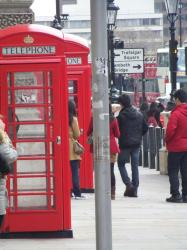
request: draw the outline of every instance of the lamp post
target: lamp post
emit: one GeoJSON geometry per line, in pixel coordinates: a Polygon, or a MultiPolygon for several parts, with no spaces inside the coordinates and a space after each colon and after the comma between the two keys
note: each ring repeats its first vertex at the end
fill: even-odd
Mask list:
{"type": "Polygon", "coordinates": [[[179,10],[179,37],[180,41],[179,42],[179,46],[182,47],[182,11],[183,5],[182,0],[179,0],[178,8],[179,10]]]}
{"type": "Polygon", "coordinates": [[[110,96],[111,100],[112,98],[112,94],[113,90],[115,87],[115,75],[114,60],[115,56],[114,51],[114,30],[116,27],[117,11],[118,13],[119,7],[114,5],[114,0],[108,0],[107,11],[107,18],[108,18],[107,22],[108,40],[108,71],[109,69],[108,76],[109,82],[110,96]]]}
{"type": "Polygon", "coordinates": [[[177,45],[178,43],[176,39],[175,38],[175,32],[176,28],[175,27],[175,23],[178,17],[178,15],[177,13],[179,0],[165,0],[165,4],[167,13],[167,18],[170,24],[169,31],[170,29],[170,35],[169,46],[170,64],[170,69],[171,87],[171,102],[173,99],[173,94],[176,89],[176,80],[177,62],[177,45]]]}
{"type": "Polygon", "coordinates": [[[61,4],[61,0],[56,0],[56,14],[53,21],[52,26],[52,27],[57,29],[59,30],[63,29],[64,26],[64,22],[68,20],[68,18],[69,14],[61,14],[61,10],[59,9],[63,6],[61,4]]]}

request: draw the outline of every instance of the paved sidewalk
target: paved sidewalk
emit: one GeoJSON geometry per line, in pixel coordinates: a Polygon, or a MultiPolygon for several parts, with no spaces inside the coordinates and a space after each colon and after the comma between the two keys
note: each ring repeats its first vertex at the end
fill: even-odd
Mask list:
{"type": "MultiPolygon", "coordinates": [[[[115,201],[112,201],[113,241],[113,250],[187,250],[187,204],[171,204],[165,202],[165,198],[168,197],[169,187],[167,176],[161,176],[156,170],[140,168],[140,181],[139,198],[131,198],[123,197],[124,186],[120,178],[117,166],[115,170],[117,178],[117,196],[115,201]]],[[[3,250],[59,250],[96,250],[95,243],[95,214],[94,210],[95,206],[94,201],[94,194],[88,194],[86,200],[72,200],[72,222],[74,238],[70,239],[12,239],[7,240],[3,239],[0,240],[0,249],[3,250]]]]}

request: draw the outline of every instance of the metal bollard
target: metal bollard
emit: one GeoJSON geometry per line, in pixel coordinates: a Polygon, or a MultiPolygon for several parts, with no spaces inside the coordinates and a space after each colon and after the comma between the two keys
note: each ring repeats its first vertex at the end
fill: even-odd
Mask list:
{"type": "Polygon", "coordinates": [[[143,143],[142,147],[143,151],[143,167],[147,167],[149,166],[149,162],[148,158],[149,152],[148,153],[149,149],[148,151],[149,148],[148,143],[149,145],[148,140],[148,136],[149,138],[148,131],[143,137],[143,143]]]}
{"type": "Polygon", "coordinates": [[[165,128],[162,128],[162,145],[164,148],[165,144],[165,128]]]}
{"type": "Polygon", "coordinates": [[[156,149],[156,145],[155,132],[155,128],[153,126],[149,126],[149,160],[150,158],[149,164],[150,162],[149,167],[151,169],[155,169],[155,163],[156,149]]]}
{"type": "Polygon", "coordinates": [[[156,164],[157,162],[156,166],[156,170],[159,171],[160,169],[160,162],[159,155],[159,151],[162,146],[162,128],[158,127],[155,128],[156,142],[156,164]]]}

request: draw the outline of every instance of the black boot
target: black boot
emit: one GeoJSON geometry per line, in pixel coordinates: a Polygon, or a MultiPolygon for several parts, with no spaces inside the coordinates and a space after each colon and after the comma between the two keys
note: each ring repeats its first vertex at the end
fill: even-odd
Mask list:
{"type": "Polygon", "coordinates": [[[187,203],[187,195],[183,195],[182,198],[183,198],[183,202],[186,203],[187,203]]]}
{"type": "Polygon", "coordinates": [[[182,201],[182,196],[180,195],[173,195],[165,200],[168,202],[177,203],[181,203],[182,201]]]}
{"type": "Polygon", "coordinates": [[[138,197],[137,190],[138,189],[134,187],[134,190],[131,195],[128,196],[130,197],[138,197]]]}
{"type": "Polygon", "coordinates": [[[132,197],[132,196],[134,193],[134,187],[131,183],[127,185],[126,188],[125,193],[124,191],[124,196],[132,197]]]}

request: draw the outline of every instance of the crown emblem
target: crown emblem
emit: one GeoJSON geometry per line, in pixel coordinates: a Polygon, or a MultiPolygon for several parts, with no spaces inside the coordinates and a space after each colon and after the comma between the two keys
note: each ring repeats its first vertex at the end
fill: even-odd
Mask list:
{"type": "Polygon", "coordinates": [[[28,35],[24,37],[24,43],[29,44],[33,43],[34,42],[34,38],[29,35],[28,35]]]}

